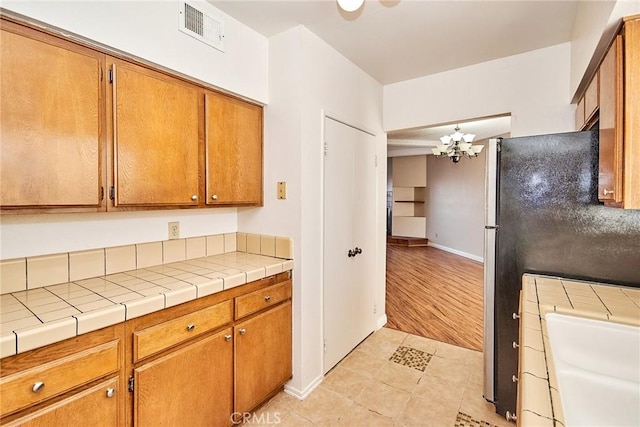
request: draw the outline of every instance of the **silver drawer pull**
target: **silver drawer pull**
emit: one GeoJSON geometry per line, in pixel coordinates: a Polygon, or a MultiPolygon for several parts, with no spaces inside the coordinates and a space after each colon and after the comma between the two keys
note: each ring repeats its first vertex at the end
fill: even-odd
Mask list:
{"type": "Polygon", "coordinates": [[[513,341],[512,343],[512,347],[515,349],[519,348],[519,344],[517,342],[513,341]]]}
{"type": "Polygon", "coordinates": [[[614,190],[607,190],[605,187],[603,190],[603,195],[605,196],[609,195],[613,195],[614,194],[614,190]]]}
{"type": "Polygon", "coordinates": [[[45,384],[44,382],[37,382],[33,384],[32,391],[35,393],[41,392],[40,391],[44,388],[45,384]]]}
{"type": "Polygon", "coordinates": [[[518,378],[516,375],[512,375],[512,381],[513,383],[517,383],[519,379],[518,378]]]}
{"type": "Polygon", "coordinates": [[[512,318],[515,320],[519,319],[520,317],[517,313],[513,312],[515,313],[512,313],[512,318]]]}
{"type": "Polygon", "coordinates": [[[113,397],[115,394],[115,389],[113,388],[108,388],[106,391],[106,397],[109,398],[113,397]]]}
{"type": "Polygon", "coordinates": [[[228,334],[224,336],[225,341],[230,341],[232,339],[232,335],[228,334]]]}
{"type": "Polygon", "coordinates": [[[195,329],[196,325],[194,324],[188,324],[186,328],[188,332],[189,331],[193,331],[195,329]]]}
{"type": "Polygon", "coordinates": [[[243,328],[239,329],[240,336],[241,335],[247,334],[246,333],[246,329],[244,328],[243,328]]]}
{"type": "Polygon", "coordinates": [[[267,296],[264,297],[265,301],[268,302],[271,300],[271,297],[267,295],[267,296]]]}

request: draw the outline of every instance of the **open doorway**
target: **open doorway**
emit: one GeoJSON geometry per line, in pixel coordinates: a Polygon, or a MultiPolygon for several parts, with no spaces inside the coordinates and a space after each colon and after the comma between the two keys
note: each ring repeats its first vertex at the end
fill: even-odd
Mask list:
{"type": "Polygon", "coordinates": [[[484,242],[486,145],[490,138],[509,135],[511,122],[509,114],[442,125],[388,132],[389,180],[388,224],[390,223],[387,250],[387,314],[389,327],[475,350],[482,350],[483,338],[483,256],[484,242]],[[401,217],[407,213],[405,203],[395,203],[399,191],[393,182],[393,165],[406,169],[406,161],[394,159],[407,156],[423,157],[426,168],[426,181],[420,209],[423,219],[425,244],[414,244],[415,240],[397,234],[401,228],[393,227],[394,220],[406,221],[401,217]],[[439,138],[453,133],[457,124],[463,134],[476,134],[473,144],[485,147],[476,157],[464,158],[455,163],[447,156],[436,158],[431,149],[442,143],[439,138]]]}

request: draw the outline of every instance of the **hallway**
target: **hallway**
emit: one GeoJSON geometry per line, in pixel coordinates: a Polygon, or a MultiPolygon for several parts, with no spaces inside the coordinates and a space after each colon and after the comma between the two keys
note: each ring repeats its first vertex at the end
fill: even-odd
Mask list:
{"type": "Polygon", "coordinates": [[[483,265],[478,262],[431,247],[410,247],[387,245],[386,303],[386,309],[388,320],[386,327],[466,348],[481,351],[483,343],[483,265]]]}

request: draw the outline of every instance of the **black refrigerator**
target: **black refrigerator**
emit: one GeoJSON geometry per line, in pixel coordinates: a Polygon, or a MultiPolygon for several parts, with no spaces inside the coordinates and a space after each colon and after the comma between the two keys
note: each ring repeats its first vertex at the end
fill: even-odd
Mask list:
{"type": "Polygon", "coordinates": [[[515,413],[517,386],[512,380],[518,369],[518,351],[511,345],[518,340],[518,321],[513,318],[513,313],[517,313],[523,273],[532,273],[640,287],[640,210],[627,210],[606,207],[598,202],[598,131],[588,131],[549,135],[491,140],[487,154],[487,201],[485,229],[485,341],[484,351],[485,398],[495,403],[498,414],[515,413]]]}

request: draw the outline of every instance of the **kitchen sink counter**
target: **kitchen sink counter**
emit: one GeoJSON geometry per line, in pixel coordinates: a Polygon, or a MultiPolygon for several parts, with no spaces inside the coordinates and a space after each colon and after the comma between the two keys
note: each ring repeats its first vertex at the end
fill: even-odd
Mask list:
{"type": "MultiPolygon", "coordinates": [[[[57,342],[212,294],[293,269],[292,246],[290,239],[284,238],[286,253],[284,257],[276,257],[275,249],[267,251],[268,255],[261,253],[259,242],[256,250],[252,249],[251,234],[237,233],[238,244],[234,243],[231,251],[188,259],[182,254],[182,260],[44,286],[0,295],[1,330],[0,341],[0,357],[10,356],[57,342]]],[[[261,241],[275,242],[275,238],[267,239],[261,241]]],[[[166,252],[161,260],[168,259],[166,252]]]]}
{"type": "MultiPolygon", "coordinates": [[[[626,325],[640,326],[640,289],[572,280],[561,278],[524,274],[520,308],[519,394],[518,424],[524,426],[565,426],[565,419],[547,324],[546,316],[548,312],[626,325]]],[[[598,342],[594,339],[592,346],[597,346],[598,342]]]]}

